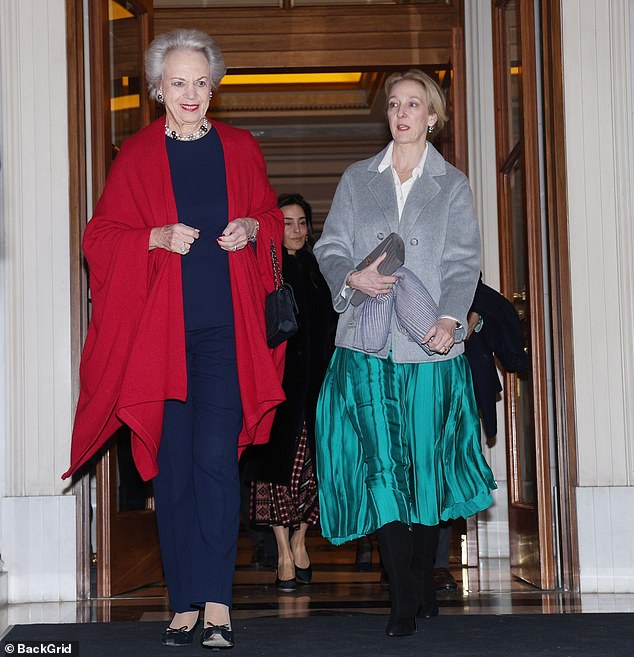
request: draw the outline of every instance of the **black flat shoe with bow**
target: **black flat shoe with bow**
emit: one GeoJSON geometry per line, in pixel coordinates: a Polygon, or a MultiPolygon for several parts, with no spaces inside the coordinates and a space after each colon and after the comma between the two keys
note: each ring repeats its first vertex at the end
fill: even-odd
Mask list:
{"type": "Polygon", "coordinates": [[[175,647],[179,647],[192,644],[193,642],[193,637],[198,621],[192,628],[188,630],[186,625],[180,628],[175,628],[167,627],[162,634],[162,643],[164,646],[175,647]]]}
{"type": "Polygon", "coordinates": [[[234,635],[229,625],[215,625],[211,624],[204,628],[201,634],[201,643],[203,647],[214,649],[220,649],[233,648],[234,644],[234,635]]]}

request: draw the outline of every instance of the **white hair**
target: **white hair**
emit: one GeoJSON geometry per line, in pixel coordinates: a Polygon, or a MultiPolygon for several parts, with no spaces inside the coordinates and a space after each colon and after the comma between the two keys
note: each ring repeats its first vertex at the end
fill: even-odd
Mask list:
{"type": "Polygon", "coordinates": [[[145,73],[150,97],[156,101],[161,84],[165,62],[168,53],[174,50],[191,50],[203,53],[209,63],[211,84],[213,88],[217,89],[226,72],[224,58],[219,47],[211,36],[199,30],[179,28],[159,35],[153,40],[146,51],[144,59],[145,63],[145,73]]]}

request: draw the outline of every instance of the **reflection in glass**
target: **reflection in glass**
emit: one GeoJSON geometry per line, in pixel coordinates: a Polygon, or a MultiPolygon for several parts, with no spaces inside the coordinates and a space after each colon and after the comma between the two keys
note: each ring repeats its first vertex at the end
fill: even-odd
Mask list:
{"type": "Polygon", "coordinates": [[[109,32],[111,60],[111,83],[110,87],[111,105],[111,126],[113,157],[121,146],[122,142],[141,128],[143,124],[142,105],[144,98],[141,22],[132,2],[124,0],[110,0],[110,11],[109,32]]]}
{"type": "Polygon", "coordinates": [[[524,192],[521,162],[521,154],[509,175],[509,185],[510,221],[509,230],[511,234],[513,290],[520,291],[527,288],[527,244],[526,240],[527,230],[525,213],[524,192]]]}
{"type": "MultiPolygon", "coordinates": [[[[513,456],[514,462],[514,478],[516,483],[514,493],[514,502],[533,506],[536,502],[535,462],[536,457],[535,446],[535,432],[533,411],[532,378],[530,373],[521,377],[513,377],[513,401],[515,420],[515,431],[513,456]]],[[[518,157],[508,178],[509,188],[510,220],[509,227],[512,256],[511,260],[513,300],[522,324],[524,337],[524,344],[527,349],[531,343],[529,307],[530,300],[527,296],[528,282],[527,277],[528,267],[526,259],[528,251],[524,191],[521,162],[522,158],[518,148],[518,157]]]]}
{"type": "Polygon", "coordinates": [[[508,114],[509,144],[516,144],[521,138],[521,71],[521,47],[519,21],[519,12],[516,0],[510,0],[507,4],[504,11],[505,67],[507,78],[506,87],[508,95],[506,105],[508,114]]]}

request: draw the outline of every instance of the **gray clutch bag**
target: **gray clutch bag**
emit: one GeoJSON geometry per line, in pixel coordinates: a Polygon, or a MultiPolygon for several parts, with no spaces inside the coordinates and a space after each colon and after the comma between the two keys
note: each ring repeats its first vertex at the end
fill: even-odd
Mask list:
{"type": "Polygon", "coordinates": [[[438,306],[424,285],[416,275],[404,266],[392,273],[400,280],[388,293],[372,298],[368,298],[365,303],[353,310],[354,330],[352,346],[367,353],[377,353],[385,347],[390,334],[392,316],[394,312],[398,329],[410,339],[415,342],[429,355],[434,355],[427,345],[422,344],[422,340],[438,319],[438,306]]]}
{"type": "MultiPolygon", "coordinates": [[[[400,267],[404,264],[405,256],[405,248],[402,238],[396,233],[390,233],[379,245],[360,262],[354,271],[359,271],[366,267],[384,253],[388,253],[386,257],[378,266],[378,272],[383,275],[391,275],[400,267]]],[[[354,306],[358,306],[367,298],[366,294],[356,289],[351,298],[350,303],[354,306]]]]}
{"type": "Polygon", "coordinates": [[[438,320],[439,309],[432,296],[419,278],[407,268],[403,268],[394,274],[400,279],[394,287],[396,320],[399,329],[420,346],[429,356],[434,354],[422,341],[426,334],[438,320]]]}

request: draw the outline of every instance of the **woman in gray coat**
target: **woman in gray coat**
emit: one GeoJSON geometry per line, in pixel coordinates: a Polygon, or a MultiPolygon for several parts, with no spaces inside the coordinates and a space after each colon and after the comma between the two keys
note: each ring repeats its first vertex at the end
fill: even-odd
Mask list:
{"type": "Polygon", "coordinates": [[[336,348],[320,394],[316,430],[316,442],[322,534],[336,545],[376,531],[390,587],[391,611],[387,636],[404,636],[416,632],[416,618],[432,618],[438,614],[432,577],[440,521],[473,514],[490,506],[495,482],[480,450],[479,420],[463,343],[467,318],[480,272],[479,232],[467,179],[426,140],[441,129],[447,118],[443,96],[437,84],[421,70],[415,69],[392,75],[386,80],[387,116],[393,140],[376,156],[349,166],[340,180],[323,232],[313,251],[331,291],[334,307],[340,314],[335,342],[336,348]],[[432,327],[415,340],[394,312],[389,320],[389,334],[384,345],[370,352],[357,340],[361,308],[350,304],[355,289],[370,297],[364,303],[384,300],[405,290],[405,278],[378,272],[384,255],[358,272],[355,267],[393,231],[403,238],[406,270],[425,287],[437,309],[432,327]]]}

